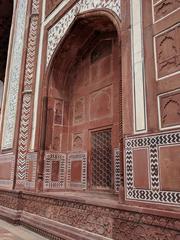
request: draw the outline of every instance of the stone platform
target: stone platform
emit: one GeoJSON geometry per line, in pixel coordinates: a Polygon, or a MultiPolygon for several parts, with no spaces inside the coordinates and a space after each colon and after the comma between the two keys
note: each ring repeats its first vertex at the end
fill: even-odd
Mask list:
{"type": "Polygon", "coordinates": [[[4,221],[0,220],[0,240],[45,240],[47,239],[43,237],[38,234],[35,233],[21,226],[15,225],[10,224],[4,221]]]}
{"type": "Polygon", "coordinates": [[[0,216],[14,223],[18,223],[31,229],[51,239],[70,240],[106,240],[104,239],[125,240],[180,240],[180,214],[178,208],[170,210],[156,209],[149,206],[145,207],[130,206],[129,204],[120,204],[117,197],[110,194],[80,193],[75,192],[57,193],[42,193],[44,194],[26,192],[14,191],[0,190],[0,216]]]}

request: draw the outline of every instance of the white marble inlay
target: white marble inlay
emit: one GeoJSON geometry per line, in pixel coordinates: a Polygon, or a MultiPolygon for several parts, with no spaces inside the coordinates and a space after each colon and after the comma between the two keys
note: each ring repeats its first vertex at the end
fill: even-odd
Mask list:
{"type": "Polygon", "coordinates": [[[13,147],[14,134],[15,128],[16,117],[17,107],[18,96],[20,77],[23,51],[24,39],[25,28],[26,16],[27,6],[28,0],[19,0],[18,3],[16,15],[14,36],[13,40],[12,55],[10,65],[9,75],[8,82],[7,94],[5,110],[4,122],[3,133],[2,145],[2,149],[8,149],[13,147]]]}
{"type": "Polygon", "coordinates": [[[131,20],[132,28],[131,32],[132,40],[132,67],[133,77],[132,75],[133,80],[134,92],[133,90],[134,98],[134,131],[137,132],[145,132],[147,128],[146,111],[146,96],[145,89],[144,68],[144,55],[143,42],[142,21],[142,10],[141,8],[142,0],[131,0],[131,20]]]}
{"type": "Polygon", "coordinates": [[[66,13],[64,17],[63,17],[49,30],[48,35],[47,57],[47,65],[48,65],[53,54],[60,41],[65,34],[68,29],[78,13],[82,13],[90,10],[97,9],[103,9],[101,8],[107,9],[113,11],[119,18],[120,16],[120,9],[121,11],[120,5],[120,1],[118,0],[80,0],[71,10],[66,13]]]}

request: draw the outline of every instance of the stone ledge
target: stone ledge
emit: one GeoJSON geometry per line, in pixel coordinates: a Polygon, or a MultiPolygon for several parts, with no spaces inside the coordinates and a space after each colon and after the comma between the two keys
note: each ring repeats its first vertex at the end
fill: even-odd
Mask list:
{"type": "Polygon", "coordinates": [[[41,234],[42,235],[47,237],[47,236],[54,239],[55,238],[61,240],[72,240],[76,239],[81,240],[111,240],[111,238],[108,238],[82,230],[77,228],[72,227],[68,225],[57,222],[40,216],[28,213],[29,212],[19,211],[0,206],[0,217],[6,220],[15,224],[19,224],[31,229],[36,232],[41,234]]]}
{"type": "Polygon", "coordinates": [[[134,206],[123,205],[108,207],[88,203],[85,201],[81,201],[58,197],[58,198],[51,196],[36,193],[14,192],[0,190],[0,217],[8,219],[16,223],[21,224],[49,238],[61,240],[102,240],[106,239],[123,240],[136,240],[143,239],[150,240],[158,238],[158,240],[180,240],[180,222],[178,213],[174,208],[174,211],[167,211],[151,209],[134,206]]]}

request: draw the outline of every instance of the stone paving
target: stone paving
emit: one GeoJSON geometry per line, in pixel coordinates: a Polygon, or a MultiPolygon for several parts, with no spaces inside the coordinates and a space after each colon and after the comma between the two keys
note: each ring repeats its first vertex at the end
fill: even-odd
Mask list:
{"type": "Polygon", "coordinates": [[[25,228],[21,226],[15,226],[8,223],[4,221],[0,220],[0,240],[47,240],[47,239],[25,228]]]}

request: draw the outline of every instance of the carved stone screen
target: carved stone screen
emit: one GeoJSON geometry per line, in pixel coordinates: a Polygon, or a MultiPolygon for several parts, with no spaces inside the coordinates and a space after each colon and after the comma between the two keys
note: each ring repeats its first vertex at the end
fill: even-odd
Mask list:
{"type": "Polygon", "coordinates": [[[99,188],[108,189],[112,187],[112,174],[111,176],[112,170],[112,157],[111,136],[111,129],[107,129],[105,130],[99,131],[92,133],[91,139],[92,149],[91,157],[92,163],[92,187],[97,189],[99,188]]]}

